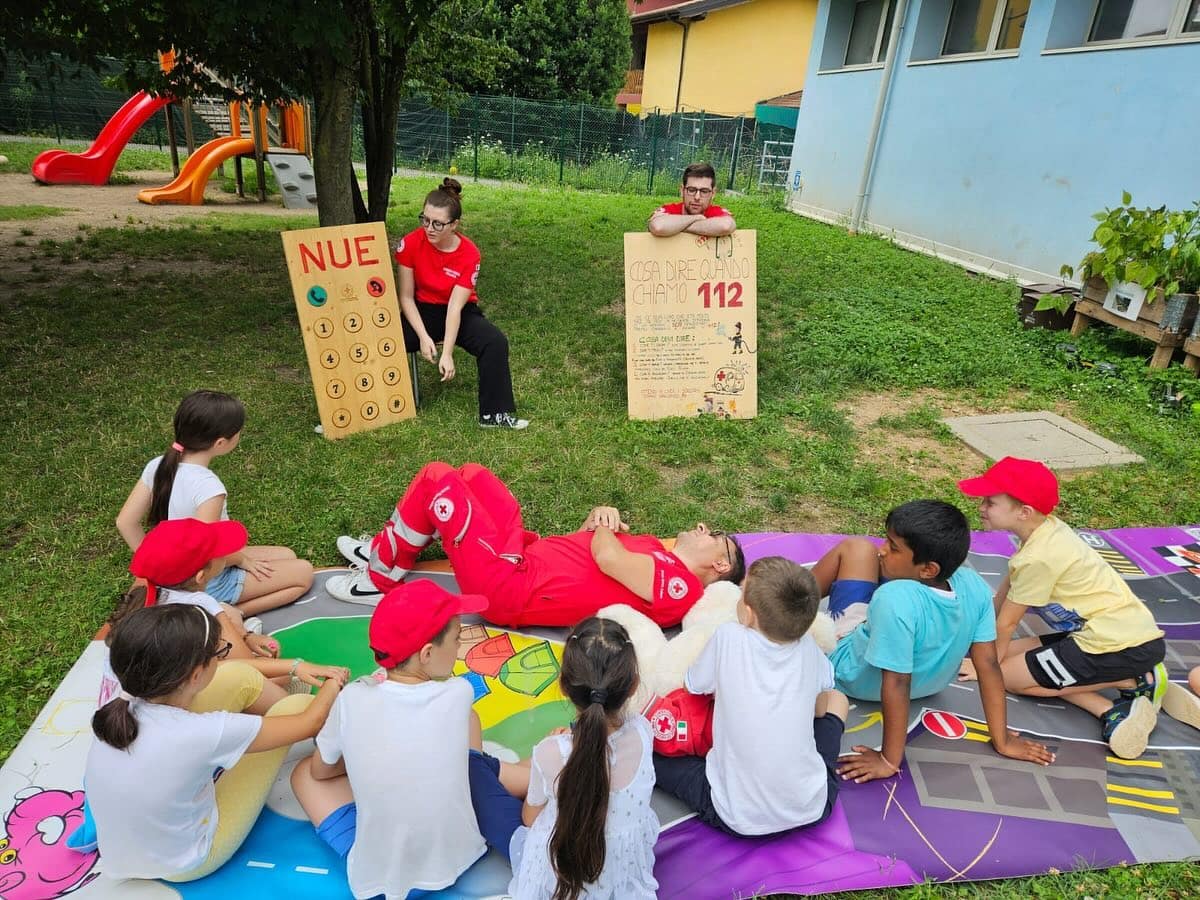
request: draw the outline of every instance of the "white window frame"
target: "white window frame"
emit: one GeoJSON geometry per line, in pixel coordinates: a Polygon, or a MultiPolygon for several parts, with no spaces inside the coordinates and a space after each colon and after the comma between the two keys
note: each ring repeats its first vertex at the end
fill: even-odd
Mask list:
{"type": "Polygon", "coordinates": [[[854,13],[851,15],[850,26],[847,31],[846,42],[842,56],[842,69],[854,69],[881,66],[883,62],[882,54],[886,52],[886,47],[881,46],[889,17],[894,16],[896,0],[884,0],[876,33],[871,61],[864,63],[848,64],[847,59],[850,41],[853,33],[853,26],[859,5],[870,0],[856,0],[854,13]]]}
{"type": "Polygon", "coordinates": [[[1094,0],[1092,12],[1087,21],[1086,30],[1081,44],[1082,48],[1102,48],[1195,41],[1200,39],[1200,31],[1188,32],[1184,30],[1187,23],[1187,16],[1192,4],[1192,0],[1176,0],[1176,7],[1171,17],[1165,34],[1131,38],[1120,38],[1105,40],[1089,40],[1099,14],[1102,0],[1094,0]]]}
{"type": "Polygon", "coordinates": [[[941,40],[939,56],[928,62],[939,60],[949,60],[963,58],[974,58],[997,55],[1004,56],[1014,56],[1019,53],[1020,47],[1000,49],[996,46],[998,41],[1005,14],[1008,8],[1010,0],[998,0],[985,49],[978,51],[963,51],[952,53],[946,53],[946,42],[949,36],[950,26],[955,6],[960,0],[951,0],[949,12],[941,40]]]}

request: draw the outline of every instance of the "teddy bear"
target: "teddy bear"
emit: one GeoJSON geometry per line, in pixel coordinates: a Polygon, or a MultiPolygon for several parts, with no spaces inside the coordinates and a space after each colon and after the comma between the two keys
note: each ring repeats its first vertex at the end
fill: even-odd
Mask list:
{"type": "MultiPolygon", "coordinates": [[[[654,697],[664,697],[683,686],[685,672],[698,657],[718,626],[725,623],[737,621],[736,607],[741,595],[741,587],[728,581],[717,581],[707,586],[702,597],[683,618],[681,633],[668,640],[659,626],[642,613],[622,603],[602,608],[597,615],[617,622],[624,626],[633,644],[639,667],[640,681],[638,688],[625,705],[626,714],[641,713],[654,697]]],[[[824,654],[830,653],[836,644],[834,622],[827,613],[819,611],[809,631],[824,654]]]]}

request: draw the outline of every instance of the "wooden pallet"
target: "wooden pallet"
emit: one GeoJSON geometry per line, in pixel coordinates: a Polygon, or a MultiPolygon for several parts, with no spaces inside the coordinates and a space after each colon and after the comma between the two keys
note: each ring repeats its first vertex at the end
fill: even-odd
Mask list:
{"type": "MultiPolygon", "coordinates": [[[[1155,301],[1144,304],[1137,320],[1126,319],[1104,308],[1103,302],[1107,292],[1107,286],[1103,279],[1089,279],[1084,288],[1083,295],[1075,307],[1075,319],[1071,328],[1071,334],[1077,336],[1087,329],[1094,321],[1114,326],[1133,333],[1154,343],[1155,349],[1150,362],[1150,368],[1167,368],[1176,349],[1185,347],[1185,342],[1197,345],[1187,353],[1200,355],[1200,340],[1188,339],[1187,330],[1191,327],[1195,312],[1193,308],[1176,330],[1162,327],[1166,304],[1160,293],[1155,301]]],[[[1186,364],[1195,369],[1200,363],[1193,355],[1186,364]]]]}

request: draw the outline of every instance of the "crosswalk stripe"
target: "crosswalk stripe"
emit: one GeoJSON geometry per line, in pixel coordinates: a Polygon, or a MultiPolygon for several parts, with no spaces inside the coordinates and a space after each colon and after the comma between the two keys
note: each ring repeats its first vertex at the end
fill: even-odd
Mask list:
{"type": "Polygon", "coordinates": [[[1106,762],[1113,764],[1129,767],[1162,768],[1163,766],[1162,761],[1142,760],[1127,760],[1111,756],[1106,756],[1106,762]]]}
{"type": "Polygon", "coordinates": [[[1169,814],[1178,815],[1180,811],[1177,807],[1172,807],[1141,802],[1122,798],[1108,797],[1107,802],[1114,805],[1120,805],[1139,808],[1162,813],[1169,814]]]}
{"type": "Polygon", "coordinates": [[[1149,798],[1175,800],[1175,795],[1170,790],[1155,790],[1138,788],[1115,784],[1106,784],[1107,789],[1114,792],[1134,795],[1149,798]]]}

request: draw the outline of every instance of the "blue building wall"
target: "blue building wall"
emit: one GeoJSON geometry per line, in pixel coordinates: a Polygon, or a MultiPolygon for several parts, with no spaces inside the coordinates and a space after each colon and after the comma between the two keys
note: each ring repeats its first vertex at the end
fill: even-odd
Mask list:
{"type": "MultiPolygon", "coordinates": [[[[866,218],[871,228],[894,234],[899,241],[985,270],[1031,280],[1054,280],[1064,261],[1075,265],[1087,249],[1095,211],[1120,203],[1121,190],[1130,190],[1137,205],[1189,206],[1200,197],[1200,42],[1043,54],[1045,47],[1070,45],[1065,32],[1081,33],[1064,16],[1080,20],[1081,0],[1033,1],[1018,55],[910,65],[915,38],[918,56],[929,56],[929,29],[918,23],[923,10],[944,22],[945,0],[910,0],[869,193],[866,218]]],[[[846,221],[854,207],[882,70],[820,71],[821,63],[841,54],[840,47],[823,48],[831,15],[845,20],[854,0],[821,0],[793,153],[791,185],[801,184],[789,202],[799,212],[834,221],[846,221]]]]}

